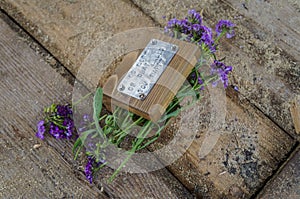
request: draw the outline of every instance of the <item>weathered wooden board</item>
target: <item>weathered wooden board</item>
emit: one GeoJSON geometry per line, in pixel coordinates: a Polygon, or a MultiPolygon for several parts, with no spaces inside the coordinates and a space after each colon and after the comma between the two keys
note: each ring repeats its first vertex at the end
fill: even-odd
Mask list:
{"type": "Polygon", "coordinates": [[[129,108],[130,111],[147,119],[155,122],[159,120],[162,116],[174,97],[181,87],[197,62],[197,59],[200,55],[200,51],[197,46],[192,45],[185,42],[181,42],[165,35],[161,35],[157,36],[153,36],[154,38],[177,45],[180,48],[158,80],[147,97],[143,100],[136,99],[127,95],[122,94],[117,90],[119,82],[130,69],[138,57],[140,52],[137,51],[128,53],[117,67],[119,68],[118,72],[112,76],[107,81],[103,87],[104,97],[104,101],[109,107],[111,103],[126,109],[129,108]],[[187,61],[190,57],[194,57],[194,59],[187,61]],[[176,82],[171,81],[176,79],[176,82]]]}
{"type": "Polygon", "coordinates": [[[292,56],[298,61],[300,61],[300,19],[299,21],[300,13],[300,2],[296,0],[288,0],[266,1],[256,1],[258,0],[244,2],[239,0],[221,0],[227,3],[233,8],[237,10],[237,11],[253,21],[262,29],[268,31],[269,35],[275,38],[278,46],[287,52],[292,56]]]}
{"type": "MultiPolygon", "coordinates": [[[[252,96],[248,94],[249,89],[246,91],[240,91],[246,94],[248,98],[252,100],[260,109],[287,131],[299,138],[299,135],[295,134],[295,125],[293,125],[291,115],[288,110],[293,106],[293,99],[300,94],[300,46],[300,2],[295,0],[261,1],[251,1],[243,2],[236,0],[223,0],[221,1],[231,6],[237,12],[250,19],[241,23],[248,28],[254,35],[257,39],[261,41],[263,46],[257,42],[250,43],[253,47],[258,47],[257,54],[264,54],[258,63],[263,65],[266,69],[264,75],[257,75],[259,72],[252,69],[256,74],[255,78],[260,81],[261,87],[265,87],[269,89],[258,88],[261,92],[262,96],[269,96],[269,103],[265,100],[260,100],[256,97],[252,97],[260,92],[250,92],[252,96]],[[283,92],[284,95],[278,94],[283,92]],[[269,42],[273,42],[272,46],[269,42]]],[[[259,71],[264,72],[264,70],[259,71]]]]}
{"type": "Polygon", "coordinates": [[[55,0],[51,1],[43,0],[32,0],[28,1],[18,0],[0,0],[0,7],[11,16],[20,24],[56,57],[72,72],[75,74],[89,51],[93,49],[97,44],[112,34],[129,29],[153,25],[149,17],[145,15],[134,6],[123,1],[113,0],[109,1],[101,0],[87,0],[83,1],[73,0],[55,0]]]}
{"type": "MultiPolygon", "coordinates": [[[[221,1],[190,1],[186,2],[176,1],[145,1],[135,0],[133,1],[154,19],[161,24],[165,24],[164,15],[168,18],[176,17],[181,18],[186,14],[188,9],[194,8],[203,12],[206,22],[212,26],[217,23],[216,19],[229,19],[233,21],[237,24],[236,36],[231,42],[222,41],[221,57],[226,56],[226,61],[235,67],[231,80],[231,84],[239,86],[240,93],[250,100],[274,121],[291,134],[296,136],[290,112],[290,102],[299,92],[299,60],[294,57],[286,53],[291,51],[280,50],[285,46],[277,43],[275,38],[267,30],[263,29],[249,18],[246,18],[231,7],[221,1]]],[[[238,136],[228,134],[220,139],[220,146],[222,146],[220,152],[212,153],[216,156],[210,160],[201,160],[196,155],[199,150],[201,142],[197,142],[188,152],[183,159],[169,168],[176,174],[183,173],[178,178],[188,185],[190,189],[198,190],[202,196],[218,193],[238,198],[252,195],[272,173],[271,171],[276,169],[284,159],[285,155],[291,150],[294,143],[290,138],[286,137],[287,140],[279,144],[283,140],[277,139],[278,133],[285,137],[285,133],[269,121],[266,117],[254,115],[251,112],[258,112],[248,104],[240,106],[230,102],[229,115],[235,112],[239,117],[242,110],[250,109],[250,115],[245,116],[246,120],[240,123],[236,122],[240,129],[236,129],[232,132],[238,132],[238,136]],[[245,158],[240,159],[240,154],[242,150],[246,158],[247,149],[239,147],[234,148],[231,143],[237,143],[256,144],[257,148],[261,148],[254,158],[262,163],[256,164],[251,157],[249,162],[243,163],[233,159],[235,156],[244,162],[245,158]],[[226,166],[222,162],[231,157],[232,162],[226,166]],[[264,165],[257,170],[250,165],[264,165]],[[284,151],[285,143],[289,143],[289,149],[284,151]],[[212,167],[213,162],[217,162],[218,167],[212,167]],[[234,168],[229,168],[233,165],[239,165],[238,169],[234,168]],[[256,131],[257,127],[265,130],[256,131]],[[248,132],[251,136],[243,135],[248,132]],[[226,145],[230,146],[226,152],[226,145]],[[256,125],[259,120],[262,124],[256,125]],[[281,158],[278,160],[279,154],[281,154],[281,158]],[[243,129],[245,125],[249,127],[243,129]],[[205,187],[200,185],[205,183],[205,187]],[[276,140],[277,146],[273,140],[276,140]],[[209,170],[212,169],[214,174],[209,170]],[[223,178],[226,173],[227,176],[223,178]],[[239,179],[235,178],[237,175],[239,179]]],[[[260,20],[259,16],[254,20],[260,20]]]]}
{"type": "MultiPolygon", "coordinates": [[[[214,117],[212,114],[211,99],[206,98],[199,103],[200,109],[200,120],[193,120],[194,115],[190,116],[190,119],[184,119],[184,124],[190,126],[200,125],[196,138],[183,157],[168,167],[188,188],[198,194],[199,197],[226,198],[249,198],[254,195],[259,188],[263,186],[265,182],[281,164],[285,160],[287,155],[293,148],[296,142],[289,136],[267,118],[247,101],[236,96],[235,98],[231,98],[227,97],[225,106],[218,110],[224,109],[226,112],[226,117],[223,124],[221,119],[218,124],[215,124],[214,117]],[[215,128],[213,125],[221,125],[215,128]],[[211,126],[213,131],[210,132],[211,126]]],[[[175,123],[167,132],[169,136],[179,127],[180,119],[177,119],[175,123]]],[[[161,138],[161,144],[157,143],[151,148],[160,147],[168,140],[168,136],[161,138]]]]}
{"type": "Polygon", "coordinates": [[[295,98],[292,102],[291,108],[290,109],[291,113],[295,128],[296,132],[296,133],[300,134],[300,96],[299,96],[295,98]]]}
{"type": "Polygon", "coordinates": [[[76,177],[73,169],[70,164],[66,163],[63,157],[47,144],[35,138],[36,124],[37,120],[41,117],[40,113],[43,107],[54,101],[59,101],[63,102],[69,99],[72,87],[57,73],[48,65],[41,61],[41,58],[22,41],[9,27],[1,18],[0,21],[0,84],[0,93],[1,91],[0,106],[1,110],[0,117],[0,185],[0,198],[59,198],[68,197],[83,198],[96,197],[107,198],[100,190],[90,186],[85,182],[83,174],[76,177]],[[34,149],[35,144],[40,144],[40,148],[34,149]]]}
{"type": "Polygon", "coordinates": [[[265,199],[276,198],[296,199],[300,198],[300,165],[299,167],[300,159],[300,148],[298,147],[293,154],[291,158],[287,163],[283,169],[272,179],[257,198],[265,199]]]}
{"type": "MultiPolygon", "coordinates": [[[[188,117],[186,114],[183,122],[176,120],[172,128],[162,134],[161,143],[156,143],[150,149],[155,150],[160,147],[163,147],[177,130],[179,124],[184,123],[190,127],[190,132],[196,128],[192,127],[199,125],[197,138],[192,144],[183,157],[179,159],[176,163],[168,167],[188,188],[198,194],[199,197],[211,197],[215,198],[224,197],[237,197],[248,198],[256,192],[281,164],[285,160],[286,156],[293,148],[295,141],[266,117],[237,92],[232,89],[228,89],[228,94],[234,98],[231,99],[225,95],[213,96],[216,93],[212,90],[204,95],[211,97],[198,104],[201,111],[195,114],[187,110],[188,117]],[[220,112],[224,111],[226,116],[225,121],[220,120],[221,127],[214,129],[214,132],[208,132],[208,127],[215,124],[213,112],[213,110],[220,112]],[[227,104],[218,103],[211,105],[210,102],[225,97],[227,104]],[[219,107],[212,109],[212,105],[218,105],[219,107]],[[201,119],[198,121],[199,115],[201,119]]],[[[124,57],[120,65],[134,62],[138,54],[133,52],[124,57]]],[[[185,149],[177,149],[180,151],[185,149]]]]}
{"type": "MultiPolygon", "coordinates": [[[[216,19],[225,18],[233,20],[237,25],[238,29],[236,38],[230,43],[223,41],[226,46],[223,56],[227,55],[227,61],[237,68],[241,68],[244,70],[235,70],[231,83],[239,85],[241,93],[249,98],[258,107],[286,130],[293,133],[293,126],[289,111],[289,101],[293,96],[299,82],[294,81],[297,77],[297,60],[290,59],[289,55],[279,49],[266,31],[262,30],[252,21],[243,17],[240,13],[220,1],[170,1],[157,1],[134,1],[153,18],[161,24],[165,23],[161,16],[184,16],[188,8],[204,9],[204,14],[210,24],[216,24],[216,19]]],[[[129,23],[120,25],[120,28],[124,27],[128,28],[139,26],[130,23],[135,20],[136,24],[153,25],[149,18],[134,8],[123,2],[119,1],[114,7],[125,12],[112,12],[111,5],[117,1],[102,2],[97,5],[95,0],[88,4],[79,2],[55,1],[50,2],[33,0],[25,2],[21,1],[1,0],[1,7],[12,16],[67,66],[71,71],[75,71],[88,51],[99,41],[105,37],[101,29],[113,31],[112,25],[106,24],[110,22],[120,24],[128,19],[129,23]],[[97,18],[97,13],[107,13],[112,15],[111,19],[119,20],[104,20],[97,18]],[[140,17],[127,19],[129,13],[140,17]],[[75,18],[72,18],[72,11],[77,14],[75,18]],[[65,7],[67,11],[67,15],[62,11],[65,7]],[[124,18],[122,22],[120,15],[124,18]],[[127,11],[133,9],[131,13],[127,11]],[[75,67],[71,65],[75,62],[75,67]]],[[[241,138],[237,136],[237,140],[247,146],[257,142],[261,153],[256,152],[259,156],[251,159],[251,164],[244,166],[251,175],[252,170],[251,165],[255,165],[256,159],[265,169],[258,170],[263,174],[254,175],[254,179],[244,179],[245,186],[238,180],[244,177],[234,173],[232,179],[237,180],[237,185],[230,188],[230,194],[228,190],[227,179],[212,184],[211,180],[218,177],[217,171],[224,167],[220,174],[230,176],[229,171],[225,172],[226,152],[218,152],[218,148],[213,150],[219,158],[212,158],[219,166],[213,167],[215,173],[210,177],[205,177],[211,175],[201,170],[197,171],[199,160],[193,156],[186,161],[181,161],[172,169],[189,188],[198,191],[200,195],[211,194],[251,195],[253,191],[249,191],[249,187],[259,187],[270,173],[283,159],[285,155],[293,145],[293,141],[264,117],[260,127],[270,134],[262,133],[256,138],[252,131],[257,117],[253,115],[252,119],[243,119],[249,122],[245,132],[241,135],[250,133],[250,137],[241,138]],[[272,132],[270,128],[276,128],[272,132]],[[194,183],[197,179],[199,183],[194,183]],[[222,156],[224,160],[220,161],[222,156]],[[216,192],[212,193],[215,188],[216,192]]],[[[243,149],[231,149],[234,145],[227,146],[229,153],[242,153],[243,149]]],[[[230,144],[233,135],[228,134],[224,139],[222,145],[230,144]]],[[[241,112],[248,110],[240,107],[233,103],[232,107],[241,112]]],[[[236,163],[233,159],[231,164],[240,168],[239,164],[244,164],[244,162],[236,163]]],[[[191,150],[190,154],[197,154],[199,147],[191,150]]],[[[209,165],[210,161],[201,160],[203,165],[209,165]]],[[[228,157],[235,157],[229,154],[228,157]]],[[[241,171],[247,173],[245,169],[241,171]]],[[[57,148],[63,149],[63,146],[57,148]]]]}
{"type": "Polygon", "coordinates": [[[239,87],[240,92],[275,122],[293,136],[298,137],[293,124],[290,111],[291,102],[296,96],[300,94],[300,73],[299,46],[299,17],[300,19],[299,4],[295,1],[286,1],[282,0],[278,2],[262,1],[252,1],[247,3],[254,8],[243,9],[243,1],[230,0],[230,2],[235,2],[235,9],[227,3],[229,1],[214,1],[216,0],[202,1],[192,0],[187,2],[175,0],[162,1],[156,0],[151,1],[133,0],[143,11],[151,16],[156,21],[165,26],[166,20],[162,17],[167,15],[167,19],[175,17],[181,18],[185,16],[188,9],[192,8],[203,12],[204,17],[204,21],[212,27],[216,24],[218,19],[228,19],[233,21],[236,25],[236,35],[233,40],[223,40],[220,57],[226,57],[226,62],[232,65],[234,69],[230,80],[231,84],[239,87]],[[266,13],[263,8],[268,8],[266,13]]]}
{"type": "Polygon", "coordinates": [[[57,140],[47,135],[45,141],[38,140],[35,136],[36,126],[36,122],[42,118],[41,112],[45,106],[47,106],[53,102],[62,103],[69,101],[71,97],[72,87],[63,77],[48,65],[43,62],[39,56],[37,56],[1,19],[0,50],[1,58],[0,62],[1,74],[1,79],[0,83],[1,95],[0,105],[1,109],[0,146],[1,155],[0,180],[1,185],[0,197],[5,197],[44,198],[48,197],[53,198],[73,197],[78,198],[106,198],[106,194],[114,198],[143,198],[147,197],[156,198],[191,198],[190,193],[165,169],[153,173],[136,175],[123,173],[111,184],[106,184],[106,180],[112,173],[112,169],[107,168],[102,171],[99,176],[95,178],[95,183],[91,186],[89,186],[83,175],[82,168],[77,161],[73,161],[73,155],[71,151],[73,143],[72,141],[57,140]],[[41,148],[33,149],[34,144],[41,144],[41,148]],[[101,187],[104,187],[104,193],[101,193],[101,187]]]}

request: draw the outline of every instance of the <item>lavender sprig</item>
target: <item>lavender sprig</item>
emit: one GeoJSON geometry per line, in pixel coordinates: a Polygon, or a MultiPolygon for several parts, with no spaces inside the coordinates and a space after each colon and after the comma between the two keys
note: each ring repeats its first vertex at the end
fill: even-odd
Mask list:
{"type": "Polygon", "coordinates": [[[36,137],[37,137],[43,140],[45,135],[47,132],[51,135],[57,139],[64,139],[62,138],[70,139],[75,131],[73,118],[72,117],[72,108],[68,105],[60,105],[52,104],[52,105],[46,108],[45,109],[46,117],[42,120],[39,121],[37,125],[37,130],[36,137]]]}
{"type": "MultiPolygon", "coordinates": [[[[180,38],[193,43],[200,46],[204,53],[206,52],[210,57],[213,57],[214,61],[211,65],[211,70],[213,75],[217,75],[219,80],[223,83],[224,88],[228,87],[228,75],[232,70],[232,66],[227,66],[221,62],[217,60],[216,54],[218,43],[221,37],[225,34],[227,38],[232,38],[235,34],[234,30],[235,24],[228,20],[220,20],[217,24],[215,30],[217,37],[213,39],[212,29],[202,24],[203,23],[203,19],[200,14],[193,10],[188,10],[188,16],[184,19],[178,19],[174,18],[170,20],[165,28],[166,32],[170,33],[170,35],[175,37],[180,38]],[[183,36],[179,34],[187,35],[182,37],[183,36]]],[[[200,72],[197,70],[193,70],[194,77],[189,76],[193,78],[198,77],[198,84],[200,85],[204,84],[205,80],[200,76],[200,72]]],[[[213,81],[214,86],[219,81],[213,81]]],[[[199,89],[199,86],[195,86],[195,88],[199,89]]]]}
{"type": "Polygon", "coordinates": [[[42,141],[44,138],[44,134],[46,130],[45,127],[45,122],[46,121],[42,120],[38,122],[37,127],[38,130],[36,134],[36,137],[40,138],[42,141]]]}
{"type": "Polygon", "coordinates": [[[91,184],[92,184],[93,178],[93,171],[92,173],[93,166],[94,160],[95,162],[94,158],[90,157],[88,157],[88,161],[85,167],[85,175],[87,179],[90,183],[91,184]]]}
{"type": "MultiPolygon", "coordinates": [[[[224,88],[226,88],[228,87],[228,76],[229,72],[233,71],[232,70],[232,66],[227,66],[223,63],[219,61],[215,60],[213,64],[211,66],[211,70],[212,74],[217,74],[219,77],[219,81],[220,79],[224,86],[224,88]]],[[[217,81],[216,81],[213,83],[214,87],[217,83],[217,81]]]]}
{"type": "Polygon", "coordinates": [[[233,27],[236,25],[231,22],[232,21],[226,20],[221,20],[217,23],[216,27],[215,32],[216,30],[217,36],[219,36],[223,33],[226,33],[226,37],[228,38],[232,38],[235,34],[233,27]]]}

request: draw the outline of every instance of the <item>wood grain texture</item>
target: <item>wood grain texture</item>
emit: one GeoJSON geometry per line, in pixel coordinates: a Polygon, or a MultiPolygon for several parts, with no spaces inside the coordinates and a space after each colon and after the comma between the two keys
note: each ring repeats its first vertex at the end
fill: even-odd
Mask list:
{"type": "MultiPolygon", "coordinates": [[[[212,26],[221,18],[233,20],[237,25],[237,35],[232,42],[221,41],[225,46],[220,57],[226,56],[226,60],[236,68],[231,79],[231,84],[238,85],[241,93],[249,99],[274,121],[291,134],[294,134],[289,107],[289,100],[293,98],[299,87],[299,81],[294,81],[299,78],[299,63],[288,54],[286,49],[278,47],[278,43],[268,31],[261,28],[253,19],[245,17],[236,10],[221,1],[200,1],[196,0],[186,1],[155,1],[146,1],[132,0],[154,19],[161,24],[165,23],[161,16],[165,15],[170,18],[175,15],[179,17],[184,16],[189,8],[200,10],[204,9],[205,19],[212,26]]],[[[101,28],[108,30],[113,30],[116,26],[103,23],[105,18],[114,23],[115,17],[122,21],[113,10],[122,10],[121,14],[126,24],[126,14],[137,17],[129,20],[132,26],[131,20],[137,20],[136,24],[154,25],[154,23],[135,9],[131,12],[127,11],[128,5],[122,3],[116,5],[115,9],[105,9],[110,3],[106,4],[102,2],[99,8],[95,0],[90,4],[67,1],[25,1],[1,0],[0,4],[3,9],[13,17],[64,63],[72,71],[76,71],[76,68],[92,46],[107,35],[102,35],[101,28]],[[111,19],[108,14],[97,17],[97,13],[107,12],[111,12],[111,19]],[[73,13],[80,13],[77,18],[72,18],[73,13]]],[[[265,170],[261,168],[258,180],[256,173],[250,180],[245,177],[244,182],[258,188],[262,184],[261,180],[270,175],[272,170],[280,163],[288,149],[293,145],[293,141],[275,127],[274,133],[267,125],[262,125],[269,128],[269,134],[260,134],[265,143],[260,143],[250,131],[253,127],[249,127],[250,138],[242,136],[238,141],[248,145],[258,142],[262,153],[258,159],[265,168],[270,168],[265,170]],[[267,161],[264,161],[264,152],[266,152],[267,161]]],[[[215,192],[213,187],[217,188],[215,194],[221,193],[228,194],[227,178],[211,186],[211,180],[205,181],[210,174],[197,171],[198,165],[189,160],[179,162],[172,170],[190,189],[203,195],[215,192]],[[197,185],[192,183],[198,179],[197,185]]],[[[216,171],[220,171],[227,156],[224,150],[220,152],[215,149],[218,155],[211,163],[220,165],[216,171]]],[[[237,196],[251,194],[248,190],[249,185],[244,189],[236,188],[241,184],[237,181],[238,186],[233,186],[229,194],[237,196]]],[[[232,164],[238,168],[245,168],[243,172],[252,172],[251,164],[241,167],[233,159],[234,155],[230,155],[232,164]]],[[[229,145],[230,142],[236,143],[235,136],[231,135],[223,141],[229,145]]],[[[122,181],[119,181],[116,196],[120,193],[126,194],[126,190],[122,190],[122,181]]],[[[242,150],[234,149],[234,145],[230,145],[228,151],[234,153],[241,154],[242,150]]],[[[133,178],[126,186],[130,187],[130,184],[145,186],[133,178]]],[[[61,152],[70,145],[60,144],[57,148],[61,152]]],[[[236,124],[237,131],[242,132],[240,136],[249,133],[243,133],[243,128],[236,124]]],[[[232,174],[234,179],[243,179],[242,175],[232,174]]],[[[147,191],[153,188],[148,187],[145,196],[151,197],[151,193],[147,191]]],[[[249,123],[256,128],[256,118],[249,123]]],[[[230,176],[224,168],[220,174],[230,176]]],[[[245,109],[236,109],[242,112],[247,112],[247,105],[245,109]]],[[[210,161],[203,161],[203,165],[210,165],[210,161]]],[[[134,193],[127,193],[128,198],[133,197],[134,193]]],[[[57,146],[55,142],[48,141],[50,145],[57,146]]],[[[72,159],[71,154],[66,154],[68,160],[72,159]]],[[[143,179],[151,181],[147,175],[143,179]]],[[[145,192],[136,192],[141,195],[145,192]]],[[[101,181],[96,183],[101,186],[101,181]]],[[[199,146],[193,150],[199,150],[199,146]]],[[[154,193],[157,197],[160,193],[154,193]]],[[[158,179],[152,182],[161,181],[158,179]]],[[[200,160],[195,159],[196,163],[200,160]]]]}
{"type": "Polygon", "coordinates": [[[139,52],[132,52],[126,55],[118,67],[117,73],[112,75],[107,81],[103,88],[104,95],[105,99],[104,100],[107,107],[111,107],[110,103],[129,110],[134,113],[147,119],[155,122],[159,120],[183,84],[197,62],[197,59],[200,55],[200,51],[197,46],[188,44],[188,43],[173,39],[166,36],[162,35],[156,39],[175,44],[179,46],[179,50],[160,77],[145,100],[139,100],[121,93],[117,91],[120,80],[123,78],[134,63],[139,55],[139,52]],[[194,57],[192,60],[193,55],[194,53],[194,57]]]}
{"type": "Polygon", "coordinates": [[[296,97],[293,101],[291,105],[291,108],[290,109],[294,124],[296,132],[296,133],[300,134],[300,96],[299,96],[297,97],[296,97]]]}
{"type": "Polygon", "coordinates": [[[300,171],[299,167],[300,157],[300,148],[298,147],[295,151],[291,156],[291,157],[285,166],[286,167],[283,167],[281,171],[277,173],[274,177],[257,197],[259,199],[281,198],[292,199],[296,199],[300,198],[300,171]]]}
{"type": "Polygon", "coordinates": [[[278,47],[279,46],[299,61],[300,47],[300,5],[299,1],[291,0],[264,1],[252,1],[244,2],[237,0],[222,0],[229,4],[233,8],[248,18],[252,20],[262,29],[267,31],[276,39],[278,47]]]}
{"type": "Polygon", "coordinates": [[[234,1],[238,6],[233,7],[225,0],[220,1],[211,0],[205,1],[191,0],[186,2],[175,0],[160,1],[158,0],[149,1],[139,0],[131,0],[146,13],[150,15],[154,20],[164,26],[167,21],[161,17],[166,15],[169,20],[174,17],[183,18],[187,13],[188,9],[192,8],[203,12],[204,20],[210,27],[214,28],[219,19],[227,19],[233,21],[236,25],[236,36],[230,40],[221,40],[220,51],[218,54],[220,58],[226,57],[226,63],[233,66],[233,71],[230,77],[230,84],[238,87],[241,93],[276,123],[286,131],[295,137],[298,137],[295,131],[290,112],[291,100],[300,93],[300,86],[299,82],[300,74],[299,45],[295,44],[299,41],[299,28],[297,19],[300,19],[299,7],[297,1],[286,1],[282,0],[278,2],[262,1],[252,1],[247,3],[255,6],[246,10],[243,6],[244,1],[234,1]],[[279,33],[271,30],[272,27],[278,29],[279,33]],[[285,15],[284,12],[291,12],[292,14],[285,15]],[[267,12],[264,14],[264,8],[268,8],[267,12]],[[272,16],[279,16],[279,20],[272,16]],[[256,13],[262,13],[261,17],[256,13]],[[288,44],[284,40],[289,40],[288,44]],[[273,14],[268,15],[268,12],[273,14]]]}
{"type": "Polygon", "coordinates": [[[9,27],[0,17],[0,80],[0,93],[1,91],[0,106],[1,110],[0,117],[0,185],[0,198],[61,198],[65,197],[86,198],[108,198],[99,190],[91,187],[86,183],[82,174],[77,176],[74,175],[74,171],[71,164],[67,163],[63,157],[53,148],[49,146],[46,142],[42,142],[35,137],[36,125],[37,120],[41,118],[40,112],[42,111],[43,107],[53,102],[65,102],[69,99],[72,88],[66,81],[29,48],[9,27]],[[34,144],[40,144],[40,148],[34,149],[34,144]]]}
{"type": "MultiPolygon", "coordinates": [[[[247,101],[236,94],[236,98],[231,98],[227,97],[225,107],[218,108],[219,111],[226,111],[226,117],[224,123],[220,120],[216,120],[212,107],[211,100],[218,100],[215,98],[205,98],[198,104],[199,114],[201,119],[197,121],[193,120],[194,115],[190,116],[188,112],[183,114],[176,120],[175,125],[171,126],[162,136],[161,140],[152,145],[152,150],[161,147],[178,128],[182,125],[188,125],[191,131],[195,125],[199,125],[198,132],[193,142],[184,155],[173,164],[168,167],[186,186],[200,197],[223,198],[250,198],[260,187],[264,186],[265,181],[277,170],[288,154],[293,148],[296,142],[267,118],[247,101]],[[184,119],[184,123],[179,121],[184,119]]],[[[231,92],[236,93],[236,91],[231,92]]]]}
{"type": "Polygon", "coordinates": [[[43,0],[32,0],[28,1],[18,0],[0,0],[0,7],[11,16],[42,44],[75,75],[83,60],[94,47],[102,41],[113,34],[129,29],[154,25],[148,17],[141,12],[134,6],[125,1],[111,0],[112,1],[98,0],[86,0],[82,1],[72,0],[55,0],[51,1],[43,0]]]}
{"type": "Polygon", "coordinates": [[[2,145],[0,149],[2,155],[0,157],[1,164],[0,175],[4,177],[0,181],[4,185],[0,192],[0,196],[5,198],[12,197],[43,198],[49,197],[52,198],[75,197],[80,198],[107,198],[107,196],[114,198],[193,198],[188,190],[169,172],[165,168],[156,172],[145,174],[132,174],[122,173],[117,177],[113,183],[109,184],[106,181],[114,171],[110,168],[106,168],[100,172],[94,179],[93,185],[89,185],[83,174],[83,166],[86,162],[80,162],[74,161],[71,150],[73,146],[73,141],[57,140],[47,135],[44,142],[35,138],[36,122],[43,117],[41,113],[44,107],[54,103],[65,103],[71,101],[72,87],[64,78],[48,65],[43,62],[31,49],[22,42],[22,38],[20,38],[1,20],[0,52],[1,56],[0,64],[1,68],[1,83],[0,81],[1,95],[0,106],[2,110],[0,119],[1,123],[1,134],[0,141],[2,145]],[[32,148],[36,144],[41,144],[40,148],[36,150],[32,148]],[[104,189],[105,194],[100,191],[104,189]],[[24,183],[23,179],[27,179],[24,183]]]}
{"type": "MultiPolygon", "coordinates": [[[[221,197],[236,198],[248,198],[256,192],[280,165],[285,160],[286,156],[294,146],[295,141],[273,123],[238,93],[231,88],[228,93],[232,98],[226,97],[227,104],[226,107],[217,107],[218,111],[226,111],[226,120],[223,125],[227,125],[215,130],[215,132],[207,132],[208,125],[214,125],[209,123],[211,115],[211,109],[207,108],[203,108],[205,112],[199,112],[202,118],[199,122],[195,117],[195,112],[186,119],[189,127],[200,125],[197,129],[198,133],[195,140],[182,158],[181,158],[172,165],[168,167],[186,186],[200,197],[208,197],[217,198],[221,197]],[[201,156],[201,150],[209,153],[201,156]]],[[[163,133],[159,143],[154,144],[150,149],[155,150],[167,144],[171,136],[176,132],[176,128],[172,128],[163,133]]],[[[131,65],[139,53],[133,52],[124,57],[121,64],[131,65]]],[[[198,106],[203,107],[211,107],[210,102],[207,98],[205,102],[199,102],[198,106]]],[[[216,100],[223,97],[215,96],[211,100],[216,100]]],[[[207,96],[215,94],[206,92],[207,96]]],[[[110,86],[115,84],[108,83],[110,86]]]]}

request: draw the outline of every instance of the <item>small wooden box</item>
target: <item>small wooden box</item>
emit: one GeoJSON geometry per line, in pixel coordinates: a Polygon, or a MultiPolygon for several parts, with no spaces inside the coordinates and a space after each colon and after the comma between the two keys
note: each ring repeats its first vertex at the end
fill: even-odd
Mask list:
{"type": "Polygon", "coordinates": [[[195,45],[185,42],[163,35],[153,38],[177,45],[179,47],[177,52],[148,95],[144,100],[140,100],[121,93],[116,89],[120,81],[130,69],[143,49],[139,51],[134,51],[129,53],[124,56],[121,62],[117,67],[115,74],[109,77],[103,87],[104,99],[103,97],[104,105],[110,110],[112,110],[112,105],[121,107],[147,119],[155,122],[159,120],[174,97],[183,84],[189,74],[197,62],[197,60],[200,56],[200,49],[195,45]]]}

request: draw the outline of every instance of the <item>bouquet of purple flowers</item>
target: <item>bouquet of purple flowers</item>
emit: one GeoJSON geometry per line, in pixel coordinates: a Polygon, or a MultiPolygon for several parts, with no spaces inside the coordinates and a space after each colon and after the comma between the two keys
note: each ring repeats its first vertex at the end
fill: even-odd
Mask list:
{"type": "MultiPolygon", "coordinates": [[[[153,122],[145,119],[132,113],[127,114],[121,125],[115,121],[122,113],[122,109],[118,108],[113,113],[100,116],[102,105],[102,89],[98,87],[94,100],[94,109],[98,109],[94,113],[93,118],[87,115],[83,116],[82,126],[76,130],[81,134],[75,134],[76,139],[73,150],[76,159],[83,146],[90,146],[85,150],[88,160],[84,171],[87,179],[91,184],[93,179],[93,173],[104,167],[107,163],[105,156],[101,150],[105,147],[107,143],[87,143],[93,136],[101,134],[112,144],[118,147],[124,142],[129,134],[132,124],[128,122],[134,121],[134,125],[142,126],[136,138],[132,140],[132,147],[128,152],[128,156],[120,165],[109,180],[113,180],[133,154],[149,145],[158,139],[162,130],[168,125],[168,120],[172,117],[176,117],[184,107],[179,106],[182,100],[189,93],[184,87],[179,90],[183,97],[174,97],[166,111],[165,117],[160,120],[165,122],[160,126],[153,122]],[[118,126],[126,126],[125,130],[118,126]],[[154,134],[153,134],[153,129],[157,130],[154,134]],[[149,137],[150,132],[154,135],[149,137]],[[103,126],[100,131],[100,124],[103,126]]],[[[233,67],[223,64],[224,59],[218,60],[216,54],[220,39],[224,36],[231,39],[234,35],[234,24],[227,20],[220,20],[215,27],[215,33],[207,26],[203,24],[203,19],[199,13],[194,10],[189,10],[186,18],[182,19],[178,19],[174,18],[170,20],[165,28],[165,32],[172,37],[192,43],[198,46],[202,50],[202,54],[187,79],[193,92],[200,96],[202,90],[210,83],[214,86],[221,81],[225,89],[228,85],[228,76],[233,67]],[[207,58],[213,61],[209,65],[210,74],[206,75],[202,72],[202,66],[207,62],[207,58]]],[[[64,138],[69,139],[74,135],[75,129],[72,114],[72,108],[68,105],[59,105],[53,104],[45,109],[46,118],[38,122],[36,136],[43,140],[46,133],[58,139],[64,138]]]]}

